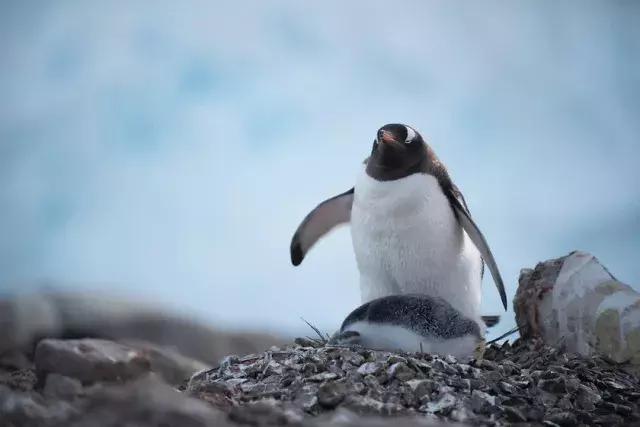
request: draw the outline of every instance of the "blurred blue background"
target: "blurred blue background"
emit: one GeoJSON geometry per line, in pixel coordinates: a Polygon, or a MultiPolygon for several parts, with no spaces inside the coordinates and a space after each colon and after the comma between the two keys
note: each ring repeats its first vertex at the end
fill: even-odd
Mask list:
{"type": "MultiPolygon", "coordinates": [[[[419,129],[449,168],[498,259],[511,301],[520,269],[579,248],[594,253],[621,281],[640,285],[640,3],[583,1],[465,2],[291,1],[267,2],[3,1],[0,7],[0,291],[7,293],[48,285],[135,293],[227,328],[269,330],[286,334],[309,333],[300,315],[330,333],[359,302],[358,276],[347,227],[322,240],[298,269],[291,266],[288,251],[289,239],[303,216],[321,200],[350,188],[379,126],[401,121],[419,129]]],[[[498,294],[488,275],[484,285],[484,313],[500,313],[498,294]]],[[[514,325],[511,311],[493,335],[514,325]]]]}

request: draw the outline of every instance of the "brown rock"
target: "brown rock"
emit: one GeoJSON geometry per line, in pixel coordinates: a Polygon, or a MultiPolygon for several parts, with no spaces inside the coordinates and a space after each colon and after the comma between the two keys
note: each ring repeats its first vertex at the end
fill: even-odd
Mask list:
{"type": "Polygon", "coordinates": [[[405,362],[396,362],[391,365],[388,369],[387,373],[391,379],[395,378],[401,381],[407,381],[416,377],[416,373],[413,369],[409,368],[405,362]]]}

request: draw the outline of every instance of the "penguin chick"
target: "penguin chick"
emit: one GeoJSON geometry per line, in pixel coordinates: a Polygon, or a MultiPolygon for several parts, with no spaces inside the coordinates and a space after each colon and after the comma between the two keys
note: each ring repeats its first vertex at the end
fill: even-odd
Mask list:
{"type": "Polygon", "coordinates": [[[416,294],[396,295],[379,298],[361,305],[347,316],[340,329],[328,343],[334,345],[355,345],[377,350],[412,352],[422,352],[441,355],[451,355],[461,360],[481,357],[484,347],[484,328],[475,321],[463,315],[442,298],[416,294]]]}

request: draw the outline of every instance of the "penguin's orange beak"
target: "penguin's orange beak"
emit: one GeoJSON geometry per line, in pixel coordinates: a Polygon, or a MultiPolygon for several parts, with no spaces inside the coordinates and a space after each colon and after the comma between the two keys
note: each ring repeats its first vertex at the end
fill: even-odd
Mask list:
{"type": "Polygon", "coordinates": [[[394,136],[391,132],[385,130],[381,130],[379,133],[379,139],[381,142],[390,143],[397,142],[394,136]]]}

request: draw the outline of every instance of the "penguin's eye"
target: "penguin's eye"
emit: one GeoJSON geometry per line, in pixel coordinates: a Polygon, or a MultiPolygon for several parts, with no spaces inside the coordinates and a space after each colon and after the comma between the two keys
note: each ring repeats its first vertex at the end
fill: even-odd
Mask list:
{"type": "Polygon", "coordinates": [[[407,144],[411,144],[414,140],[416,136],[416,134],[414,130],[410,127],[409,126],[405,126],[407,131],[407,136],[405,142],[407,144]]]}

